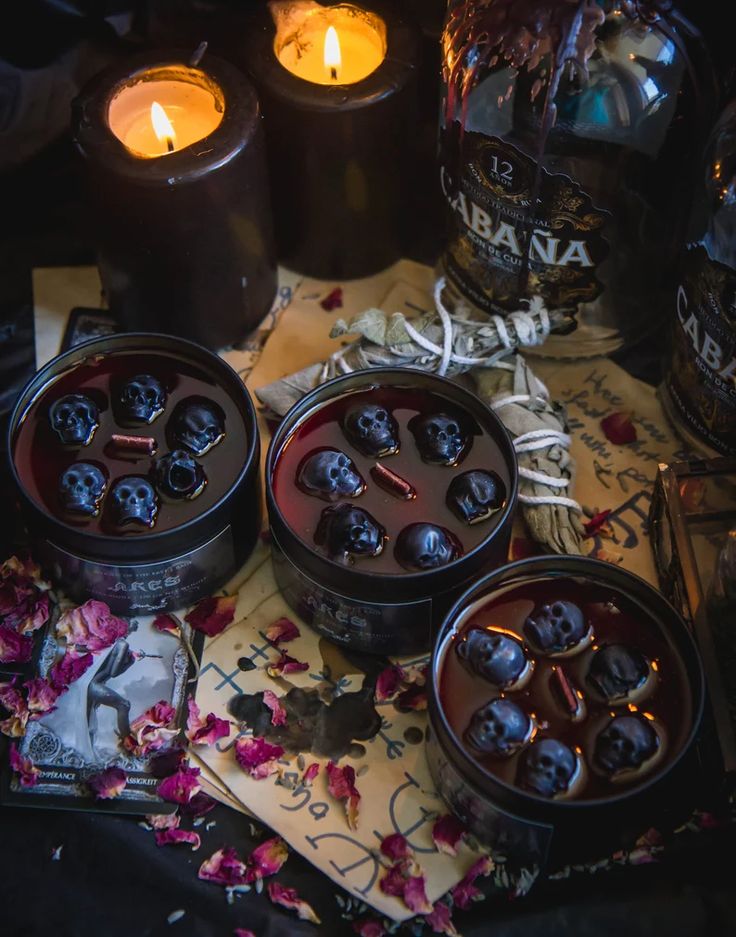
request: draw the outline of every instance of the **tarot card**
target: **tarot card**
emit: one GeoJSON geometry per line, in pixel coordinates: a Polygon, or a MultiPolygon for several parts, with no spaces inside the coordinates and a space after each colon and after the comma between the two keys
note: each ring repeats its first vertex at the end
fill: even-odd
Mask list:
{"type": "Polygon", "coordinates": [[[65,351],[83,342],[94,338],[98,338],[117,333],[120,329],[116,320],[112,314],[106,310],[95,308],[76,307],[71,310],[61,344],[61,351],[65,351]]]}

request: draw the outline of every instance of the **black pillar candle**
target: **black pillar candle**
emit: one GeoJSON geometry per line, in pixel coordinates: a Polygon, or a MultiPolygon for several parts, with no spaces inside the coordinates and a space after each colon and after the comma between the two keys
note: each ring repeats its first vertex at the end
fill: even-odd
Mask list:
{"type": "Polygon", "coordinates": [[[403,252],[409,215],[407,193],[411,187],[413,131],[419,52],[419,31],[396,10],[370,1],[359,6],[340,4],[323,7],[314,4],[302,24],[278,15],[279,4],[271,4],[256,14],[245,38],[245,60],[262,102],[266,132],[277,245],[281,262],[301,273],[327,279],[367,276],[398,260],[403,252]],[[379,45],[376,67],[363,77],[352,80],[363,56],[350,39],[355,30],[374,35],[379,45]],[[323,78],[321,57],[310,69],[305,62],[321,56],[329,24],[342,39],[340,67],[325,64],[323,78]]]}
{"type": "Polygon", "coordinates": [[[182,56],[170,55],[156,59],[140,56],[103,72],[77,97],[73,107],[73,137],[83,160],[93,211],[100,272],[110,307],[128,329],[155,329],[195,340],[215,349],[241,338],[257,325],[269,309],[276,291],[276,268],[260,112],[256,93],[245,77],[231,65],[208,55],[200,67],[187,66],[182,56]]]}

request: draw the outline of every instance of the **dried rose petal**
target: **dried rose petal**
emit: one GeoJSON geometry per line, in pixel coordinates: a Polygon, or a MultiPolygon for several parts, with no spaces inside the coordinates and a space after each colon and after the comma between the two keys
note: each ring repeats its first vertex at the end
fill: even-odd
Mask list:
{"type": "Polygon", "coordinates": [[[16,631],[0,625],[0,663],[25,663],[29,661],[32,653],[33,641],[32,637],[20,635],[16,631]]]}
{"type": "Polygon", "coordinates": [[[0,567],[0,578],[4,579],[13,574],[20,577],[32,580],[34,583],[40,581],[40,567],[29,557],[24,560],[15,555],[13,555],[2,563],[0,567]]]}
{"type": "Polygon", "coordinates": [[[402,859],[410,858],[412,850],[405,836],[399,833],[395,833],[387,836],[383,839],[380,845],[380,852],[393,862],[402,859]]]}
{"type": "Polygon", "coordinates": [[[280,702],[279,698],[272,690],[265,690],[263,693],[263,702],[271,711],[271,724],[275,726],[285,725],[287,721],[287,715],[286,711],[280,702]]]}
{"type": "Polygon", "coordinates": [[[36,714],[50,713],[55,707],[56,701],[63,691],[57,690],[44,678],[38,677],[24,683],[23,685],[27,692],[27,705],[30,712],[36,714]]]}
{"type": "Polygon", "coordinates": [[[320,764],[316,762],[310,764],[305,770],[301,780],[301,784],[306,787],[310,787],[320,771],[320,764]]]}
{"type": "Polygon", "coordinates": [[[170,726],[176,715],[174,707],[165,700],[160,700],[138,717],[131,724],[131,733],[123,739],[123,745],[125,749],[138,756],[146,755],[164,747],[179,734],[178,728],[170,726]]]}
{"type": "Polygon", "coordinates": [[[244,928],[235,928],[234,932],[234,937],[256,937],[255,933],[251,930],[244,928]]]}
{"type": "Polygon", "coordinates": [[[616,551],[611,551],[604,548],[599,548],[589,555],[595,559],[615,565],[621,564],[623,561],[623,554],[616,551]]]}
{"type": "Polygon", "coordinates": [[[427,694],[424,686],[417,683],[410,686],[399,694],[395,700],[395,704],[399,711],[419,711],[426,710],[427,706],[427,694]]]}
{"type": "Polygon", "coordinates": [[[199,791],[198,793],[194,794],[188,802],[180,805],[179,809],[181,813],[193,819],[204,816],[212,810],[216,806],[216,801],[203,791],[199,791]]]}
{"type": "Polygon", "coordinates": [[[386,701],[396,694],[405,675],[403,668],[397,665],[390,665],[380,672],[377,678],[375,692],[375,701],[378,703],[386,701]]]}
{"type": "Polygon", "coordinates": [[[343,307],[343,288],[338,286],[329,292],[320,302],[320,306],[326,311],[330,312],[343,307]]]}
{"type": "Polygon", "coordinates": [[[279,659],[275,662],[268,665],[266,669],[269,676],[276,677],[296,672],[305,671],[309,669],[309,664],[305,662],[300,662],[281,651],[279,659]]]}
{"type": "Polygon", "coordinates": [[[262,779],[277,771],[277,760],[283,755],[284,750],[281,746],[268,743],[265,739],[258,737],[238,739],[235,744],[235,753],[236,759],[241,768],[252,777],[256,779],[262,779]]]}
{"type": "Polygon", "coordinates": [[[451,911],[447,904],[440,902],[436,902],[431,913],[426,915],[424,919],[426,924],[432,929],[433,933],[444,934],[450,937],[457,937],[458,932],[454,926],[451,917],[451,911]]]}
{"type": "Polygon", "coordinates": [[[426,879],[424,875],[420,874],[421,875],[411,876],[406,880],[403,895],[404,904],[415,914],[429,914],[432,910],[432,906],[429,902],[426,895],[426,879]]]}
{"type": "Polygon", "coordinates": [[[5,624],[14,624],[16,629],[22,634],[29,634],[41,628],[49,619],[49,599],[47,594],[40,594],[34,602],[29,602],[23,612],[20,612],[17,621],[13,622],[14,615],[5,619],[5,624]]]}
{"type": "Polygon", "coordinates": [[[177,745],[166,750],[153,754],[149,760],[148,767],[151,774],[154,778],[162,779],[169,776],[175,772],[185,759],[185,751],[177,745]]]}
{"type": "Polygon", "coordinates": [[[618,445],[628,444],[637,440],[637,431],[629,412],[619,411],[609,415],[600,421],[600,425],[608,441],[618,445]]]}
{"type": "Polygon", "coordinates": [[[12,769],[18,777],[19,782],[22,787],[34,787],[38,782],[39,769],[35,766],[30,758],[22,756],[19,752],[16,745],[11,745],[9,757],[10,765],[12,769]]]}
{"type": "Polygon", "coordinates": [[[122,769],[116,766],[112,766],[87,778],[87,785],[97,800],[108,800],[117,798],[125,788],[127,784],[127,773],[122,769]]]}
{"type": "Polygon", "coordinates": [[[27,712],[28,707],[24,696],[17,688],[17,676],[5,683],[0,683],[0,705],[5,708],[8,712],[18,715],[27,712]]]}
{"type": "Polygon", "coordinates": [[[426,663],[419,666],[411,666],[404,669],[404,683],[421,686],[426,686],[429,665],[426,663]]]}
{"type": "Polygon", "coordinates": [[[93,662],[94,656],[89,652],[81,654],[70,647],[50,668],[47,675],[48,682],[57,690],[65,689],[81,677],[93,662]]]}
{"type": "Polygon", "coordinates": [[[471,903],[483,897],[482,892],[473,884],[479,876],[488,876],[494,868],[493,860],[488,856],[482,856],[473,864],[459,883],[450,890],[454,905],[462,910],[467,909],[471,903]]]}
{"type": "Polygon", "coordinates": [[[185,620],[194,630],[199,631],[210,637],[220,634],[234,619],[237,596],[226,596],[222,597],[208,597],[202,600],[185,615],[185,620]]]}
{"type": "Polygon", "coordinates": [[[168,614],[163,613],[155,616],[153,623],[153,628],[162,633],[167,633],[178,638],[181,634],[179,626],[175,620],[168,614]]]}
{"type": "Polygon", "coordinates": [[[284,840],[277,836],[265,841],[254,849],[247,861],[246,883],[250,883],[259,879],[276,874],[283,866],[289,855],[288,847],[284,840]]]}
{"type": "Polygon", "coordinates": [[[268,885],[268,894],[270,899],[273,903],[278,904],[290,910],[294,910],[299,918],[317,924],[322,923],[309,904],[305,900],[300,899],[295,889],[289,888],[281,885],[277,882],[270,882],[268,885]]]}
{"type": "Polygon", "coordinates": [[[358,808],[361,797],[355,785],[355,771],[349,764],[342,768],[329,761],[326,767],[328,778],[328,791],[334,797],[345,802],[346,814],[349,828],[354,830],[357,828],[358,808]]]}
{"type": "Polygon", "coordinates": [[[437,819],[432,828],[432,838],[435,846],[439,852],[453,856],[457,855],[458,845],[466,834],[466,830],[463,824],[453,815],[447,814],[437,819]]]}
{"type": "Polygon", "coordinates": [[[155,830],[171,830],[179,828],[180,818],[177,812],[167,814],[147,815],[145,819],[148,824],[155,830]]]}
{"type": "Polygon", "coordinates": [[[611,509],[607,509],[596,514],[586,522],[584,524],[584,529],[586,537],[592,537],[598,534],[611,536],[612,529],[606,521],[611,513],[611,509]]]}
{"type": "Polygon", "coordinates": [[[200,745],[211,745],[220,739],[230,736],[230,724],[229,720],[222,719],[210,712],[205,719],[201,719],[200,710],[194,699],[190,698],[188,702],[188,716],[185,734],[190,743],[200,745]]]}
{"type": "Polygon", "coordinates": [[[200,769],[186,765],[182,765],[175,774],[162,780],[157,787],[158,794],[166,801],[179,804],[187,804],[193,796],[202,789],[199,781],[200,769]]]}
{"type": "Polygon", "coordinates": [[[128,625],[125,620],[113,615],[106,603],[91,598],[83,605],[65,612],[58,621],[56,628],[58,635],[66,638],[68,645],[80,646],[93,653],[97,653],[111,646],[118,639],[128,634],[128,625]]]}
{"type": "Polygon", "coordinates": [[[355,921],[352,926],[355,933],[363,937],[383,937],[387,933],[381,922],[375,919],[363,921],[355,921]]]}
{"type": "Polygon", "coordinates": [[[4,720],[0,721],[0,733],[12,738],[19,738],[25,735],[26,727],[30,714],[26,711],[18,714],[12,714],[4,720]]]}
{"type": "Polygon", "coordinates": [[[407,870],[410,864],[405,861],[400,861],[388,868],[382,877],[379,882],[379,887],[384,894],[397,897],[403,897],[405,885],[407,878],[407,870]]]}
{"type": "Polygon", "coordinates": [[[229,887],[245,884],[246,865],[239,857],[235,849],[231,847],[223,847],[203,862],[199,869],[198,876],[201,880],[209,881],[229,887]]]}
{"type": "Polygon", "coordinates": [[[289,618],[283,617],[278,619],[266,628],[265,635],[268,641],[275,645],[288,642],[300,637],[300,632],[297,626],[289,618]]]}
{"type": "Polygon", "coordinates": [[[193,852],[200,848],[201,842],[199,834],[194,831],[189,831],[178,829],[165,829],[163,830],[157,830],[154,835],[157,846],[184,844],[191,844],[193,852]]]}

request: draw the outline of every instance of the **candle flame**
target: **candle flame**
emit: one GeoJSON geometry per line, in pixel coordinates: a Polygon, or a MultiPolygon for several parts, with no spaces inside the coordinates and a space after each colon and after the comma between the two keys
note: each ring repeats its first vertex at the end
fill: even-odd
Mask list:
{"type": "Polygon", "coordinates": [[[336,30],[333,26],[329,26],[325,34],[324,47],[324,61],[325,67],[335,72],[341,65],[341,52],[338,34],[336,30]]]}
{"type": "Polygon", "coordinates": [[[154,101],[151,105],[151,120],[156,136],[161,143],[166,142],[170,150],[172,149],[175,141],[175,132],[173,126],[166,114],[164,109],[158,102],[154,101]]]}

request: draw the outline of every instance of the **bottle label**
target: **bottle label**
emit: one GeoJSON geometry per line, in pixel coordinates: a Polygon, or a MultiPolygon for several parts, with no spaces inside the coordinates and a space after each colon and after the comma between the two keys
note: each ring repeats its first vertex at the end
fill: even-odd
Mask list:
{"type": "Polygon", "coordinates": [[[598,269],[610,248],[602,233],[610,213],[594,206],[590,197],[567,175],[548,172],[514,146],[498,138],[466,130],[462,140],[458,177],[445,164],[441,168],[441,185],[451,209],[450,234],[445,259],[448,274],[463,294],[487,312],[509,312],[520,308],[520,300],[539,294],[549,308],[574,309],[579,302],[590,302],[600,295],[603,286],[598,277],[598,269]]]}
{"type": "Polygon", "coordinates": [[[672,343],[672,350],[666,381],[670,396],[686,425],[713,448],[726,455],[736,455],[736,271],[710,258],[704,245],[698,244],[688,248],[684,255],[676,297],[676,315],[672,343]]]}

